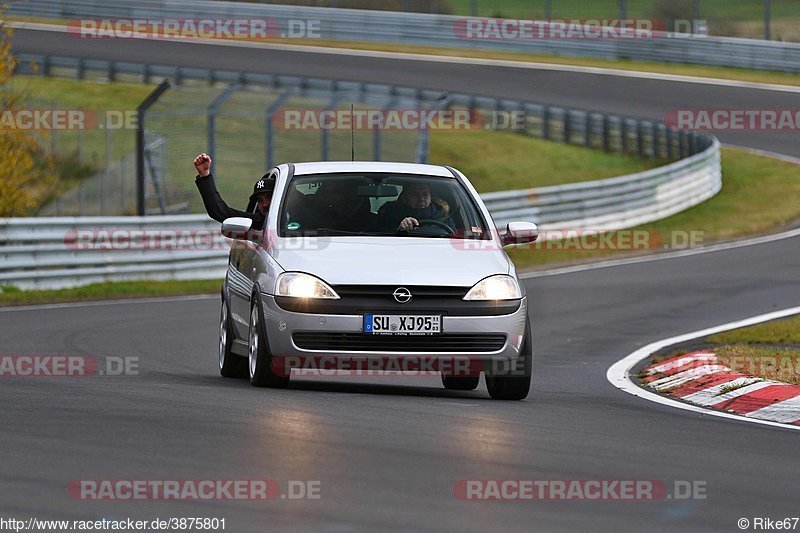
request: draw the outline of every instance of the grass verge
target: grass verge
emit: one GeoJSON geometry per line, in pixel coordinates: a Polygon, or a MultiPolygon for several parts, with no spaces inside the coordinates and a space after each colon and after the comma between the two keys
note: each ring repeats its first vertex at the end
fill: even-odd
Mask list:
{"type": "MultiPolygon", "coordinates": [[[[800,315],[781,319],[724,332],[707,337],[699,343],[703,349],[715,353],[720,364],[740,373],[759,378],[800,385],[800,315]]],[[[691,350],[681,349],[664,356],[653,358],[650,364],[655,364],[663,360],[685,354],[691,350]]]]}
{"type": "Polygon", "coordinates": [[[222,280],[218,279],[206,280],[135,281],[97,283],[74,288],[50,290],[38,290],[24,291],[17,288],[5,286],[0,287],[0,307],[34,304],[43,304],[112,299],[137,298],[218,293],[221,286],[222,280]]]}
{"type": "Polygon", "coordinates": [[[800,315],[790,318],[777,320],[724,332],[708,337],[707,341],[720,344],[800,344],[800,315]]]}
{"type": "Polygon", "coordinates": [[[512,132],[480,130],[455,131],[451,130],[439,130],[430,132],[430,163],[435,164],[453,165],[466,174],[479,193],[519,189],[608,178],[638,172],[666,164],[668,162],[640,158],[543,140],[512,132]]]}

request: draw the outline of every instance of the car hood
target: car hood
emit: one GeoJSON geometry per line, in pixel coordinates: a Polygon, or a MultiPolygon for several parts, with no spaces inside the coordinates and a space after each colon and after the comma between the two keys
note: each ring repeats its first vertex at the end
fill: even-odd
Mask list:
{"type": "Polygon", "coordinates": [[[489,275],[510,273],[510,263],[505,253],[491,241],[467,241],[446,239],[403,237],[325,237],[313,238],[282,239],[270,247],[270,253],[285,271],[300,271],[313,274],[332,285],[353,284],[391,284],[457,286],[471,286],[489,275]]]}

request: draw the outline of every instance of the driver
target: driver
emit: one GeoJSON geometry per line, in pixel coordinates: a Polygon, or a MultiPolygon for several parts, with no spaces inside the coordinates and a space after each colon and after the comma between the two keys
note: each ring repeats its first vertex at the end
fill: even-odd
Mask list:
{"type": "Polygon", "coordinates": [[[388,202],[381,207],[378,212],[382,225],[389,228],[408,231],[420,226],[420,221],[426,219],[440,221],[453,228],[453,220],[448,216],[449,206],[442,200],[433,201],[429,184],[424,182],[411,182],[404,186],[401,193],[395,201],[388,202]]]}

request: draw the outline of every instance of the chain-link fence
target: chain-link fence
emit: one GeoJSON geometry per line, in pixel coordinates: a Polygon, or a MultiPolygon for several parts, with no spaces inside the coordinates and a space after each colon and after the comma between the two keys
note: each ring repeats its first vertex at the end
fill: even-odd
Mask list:
{"type": "MultiPolygon", "coordinates": [[[[191,161],[200,152],[208,152],[213,160],[212,171],[216,177],[221,194],[226,198],[247,198],[254,182],[271,167],[285,161],[298,162],[322,160],[350,160],[352,136],[357,158],[412,162],[416,160],[420,133],[416,130],[394,131],[352,131],[333,123],[328,129],[317,124],[287,123],[286,116],[318,117],[322,111],[330,111],[340,116],[349,114],[351,102],[355,109],[389,105],[391,98],[381,99],[379,94],[358,92],[356,85],[332,84],[327,87],[290,86],[262,88],[233,85],[226,88],[180,87],[167,92],[147,113],[147,143],[151,143],[154,137],[166,139],[166,160],[163,172],[163,201],[167,212],[201,212],[202,205],[193,182],[194,172],[191,161]],[[376,150],[376,139],[380,139],[381,150],[376,150]]],[[[148,213],[160,208],[159,196],[150,190],[147,203],[148,213]]]]}
{"type": "MultiPolygon", "coordinates": [[[[353,150],[357,159],[415,162],[428,156],[420,153],[421,130],[412,128],[391,130],[359,127],[352,131],[342,119],[353,113],[357,115],[366,110],[415,109],[423,105],[413,97],[393,95],[384,87],[366,87],[358,83],[326,82],[313,86],[298,78],[285,86],[231,85],[217,87],[189,82],[166,92],[147,112],[144,155],[145,209],[148,214],[199,213],[203,207],[194,185],[192,160],[200,152],[208,152],[213,158],[213,169],[223,198],[246,199],[255,180],[273,166],[285,161],[350,160],[353,150]],[[340,120],[321,124],[327,113],[340,120]],[[289,119],[296,116],[303,117],[294,122],[289,119]]],[[[83,109],[91,118],[83,127],[74,129],[51,129],[41,132],[40,144],[63,161],[82,163],[85,169],[95,169],[92,176],[75,182],[65,181],[67,189],[57,192],[57,197],[36,213],[40,216],[89,215],[136,215],[136,186],[135,121],[131,120],[131,110],[95,112],[83,109]],[[117,128],[111,127],[116,115],[122,116],[117,128]]],[[[58,107],[52,103],[32,101],[25,105],[29,109],[49,110],[58,107]]]]}
{"type": "Polygon", "coordinates": [[[428,163],[430,131],[506,130],[544,139],[668,161],[685,158],[709,148],[704,134],[678,130],[664,123],[513,100],[359,82],[98,61],[62,57],[20,55],[19,73],[54,73],[54,68],[35,70],[32,65],[71,65],[82,79],[119,79],[137,72],[142,80],[170,79],[179,84],[163,93],[164,83],[150,96],[159,95],[140,123],[131,109],[93,117],[85,112],[83,127],[56,131],[50,141],[52,150],[63,155],[104,154],[108,161],[95,176],[63,194],[39,213],[53,215],[101,215],[198,213],[204,210],[194,185],[193,159],[199,152],[208,152],[213,160],[213,169],[222,195],[234,202],[249,196],[253,182],[277,163],[354,159],[428,163]],[[130,147],[139,129],[143,132],[141,166],[130,147]],[[144,191],[143,202],[139,203],[138,191],[144,191]]]}

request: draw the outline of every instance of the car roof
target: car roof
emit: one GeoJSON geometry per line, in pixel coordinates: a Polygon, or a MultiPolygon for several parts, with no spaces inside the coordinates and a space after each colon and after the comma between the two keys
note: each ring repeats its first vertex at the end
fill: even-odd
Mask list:
{"type": "Polygon", "coordinates": [[[410,163],[363,161],[328,161],[324,162],[307,162],[294,164],[294,176],[315,174],[338,173],[385,173],[414,174],[454,178],[450,170],[444,166],[410,163]]]}

